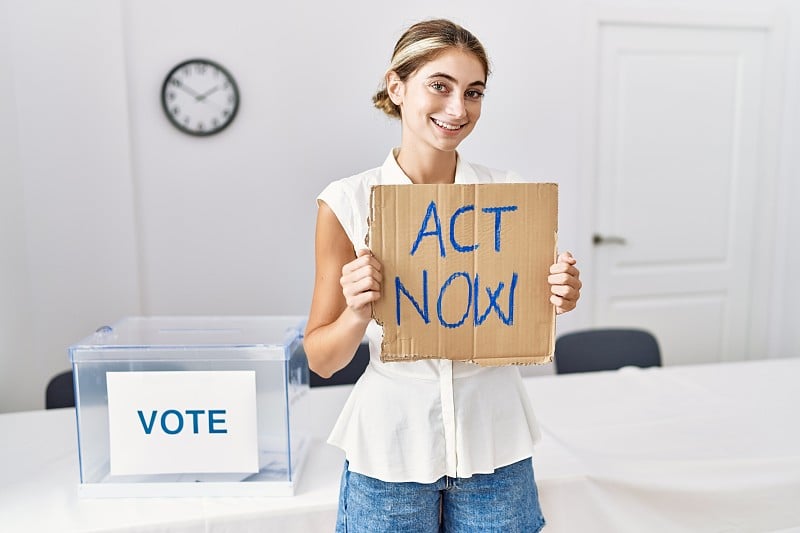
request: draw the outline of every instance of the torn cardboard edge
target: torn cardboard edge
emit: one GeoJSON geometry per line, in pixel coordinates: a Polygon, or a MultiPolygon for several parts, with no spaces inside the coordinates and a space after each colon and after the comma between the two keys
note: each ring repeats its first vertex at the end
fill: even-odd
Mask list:
{"type": "Polygon", "coordinates": [[[383,265],[382,297],[373,306],[373,316],[384,329],[381,351],[382,361],[410,361],[435,358],[474,362],[483,366],[519,364],[543,364],[552,362],[555,338],[555,307],[550,303],[549,268],[557,257],[557,185],[552,183],[517,183],[513,184],[390,185],[372,187],[368,242],[373,254],[383,265]]]}

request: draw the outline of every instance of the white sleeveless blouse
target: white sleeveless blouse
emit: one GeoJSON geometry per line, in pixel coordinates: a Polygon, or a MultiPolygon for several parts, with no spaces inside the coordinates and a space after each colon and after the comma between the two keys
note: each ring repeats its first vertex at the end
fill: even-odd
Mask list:
{"type": "MultiPolygon", "coordinates": [[[[370,350],[370,362],[364,373],[355,385],[327,441],[344,450],[352,471],[385,481],[431,483],[444,476],[465,478],[480,473],[492,473],[495,469],[532,456],[534,443],[540,439],[540,432],[517,366],[481,367],[473,363],[433,359],[410,362],[380,362],[382,328],[372,321],[367,328],[370,350]]],[[[366,247],[370,192],[372,185],[413,184],[397,164],[394,150],[381,167],[330,183],[318,197],[333,210],[356,250],[366,247]]],[[[455,183],[501,183],[522,181],[516,175],[467,163],[458,157],[455,183]]]]}

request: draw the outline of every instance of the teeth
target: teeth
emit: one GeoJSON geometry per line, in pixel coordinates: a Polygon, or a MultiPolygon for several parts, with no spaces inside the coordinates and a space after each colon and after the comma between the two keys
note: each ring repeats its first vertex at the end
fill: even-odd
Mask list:
{"type": "Polygon", "coordinates": [[[432,120],[439,126],[449,130],[457,130],[461,128],[461,126],[456,126],[450,125],[436,119],[432,120]]]}

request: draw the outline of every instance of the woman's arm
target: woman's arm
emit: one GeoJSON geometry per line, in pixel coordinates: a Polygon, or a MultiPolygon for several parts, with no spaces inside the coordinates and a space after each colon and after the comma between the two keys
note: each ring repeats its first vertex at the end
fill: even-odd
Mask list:
{"type": "Polygon", "coordinates": [[[361,250],[356,254],[350,241],[338,219],[328,205],[320,200],[317,219],[315,243],[316,267],[315,283],[311,307],[305,333],[304,344],[310,369],[326,379],[351,361],[371,319],[371,304],[379,298],[381,281],[380,264],[367,250],[361,250]]]}

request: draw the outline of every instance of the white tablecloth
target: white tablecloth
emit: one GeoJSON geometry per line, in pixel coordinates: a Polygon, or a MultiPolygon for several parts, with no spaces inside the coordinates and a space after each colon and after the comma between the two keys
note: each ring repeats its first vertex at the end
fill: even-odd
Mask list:
{"type": "Polygon", "coordinates": [[[561,459],[537,453],[534,464],[539,466],[542,506],[555,532],[758,532],[800,530],[800,364],[800,359],[649,369],[625,369],[612,373],[566,375],[544,380],[534,379],[525,381],[543,427],[545,441],[559,449],[561,459]]]}
{"type": "MultiPolygon", "coordinates": [[[[693,366],[526,378],[525,382],[543,429],[543,438],[533,461],[548,533],[737,532],[800,531],[800,359],[693,366]]],[[[78,464],[74,413],[70,409],[3,414],[0,421],[0,532],[54,531],[287,532],[333,531],[342,454],[323,442],[350,388],[329,387],[310,390],[311,409],[315,413],[314,444],[293,498],[78,499],[78,464]]]]}

